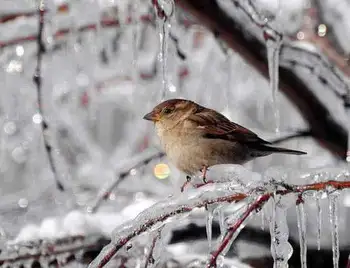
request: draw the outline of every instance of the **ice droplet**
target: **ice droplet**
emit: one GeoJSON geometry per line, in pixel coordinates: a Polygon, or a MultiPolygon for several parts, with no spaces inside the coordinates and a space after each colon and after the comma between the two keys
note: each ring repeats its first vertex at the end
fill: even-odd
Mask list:
{"type": "Polygon", "coordinates": [[[303,201],[296,206],[297,216],[297,222],[299,235],[300,251],[301,268],[306,268],[307,266],[307,260],[306,262],[307,254],[307,249],[306,230],[306,225],[305,216],[304,205],[303,201]]]}
{"type": "Polygon", "coordinates": [[[338,193],[334,192],[336,193],[329,194],[328,199],[329,197],[329,214],[331,230],[332,242],[333,263],[333,268],[338,268],[339,266],[339,243],[338,222],[338,205],[339,197],[338,193]]]}
{"type": "Polygon", "coordinates": [[[275,120],[275,132],[279,134],[280,128],[280,115],[278,105],[278,95],[279,73],[279,56],[282,43],[282,37],[278,35],[274,35],[267,30],[265,30],[264,33],[266,44],[267,51],[268,67],[269,71],[270,85],[272,97],[272,104],[273,112],[275,120]]]}

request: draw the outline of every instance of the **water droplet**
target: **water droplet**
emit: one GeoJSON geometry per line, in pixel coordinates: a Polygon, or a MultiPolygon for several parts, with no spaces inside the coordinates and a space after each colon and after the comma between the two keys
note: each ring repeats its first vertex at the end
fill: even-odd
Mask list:
{"type": "Polygon", "coordinates": [[[18,206],[21,208],[27,208],[29,203],[27,199],[26,198],[22,198],[18,200],[18,206]]]}
{"type": "Polygon", "coordinates": [[[9,135],[11,135],[15,134],[16,130],[17,132],[17,127],[15,123],[12,121],[5,123],[4,128],[5,133],[9,135]]]}
{"type": "Polygon", "coordinates": [[[41,114],[39,113],[35,113],[37,114],[34,114],[32,118],[33,122],[33,123],[37,124],[41,124],[42,123],[42,119],[43,119],[41,114]]]}
{"type": "Polygon", "coordinates": [[[11,154],[14,161],[20,164],[25,162],[27,159],[26,152],[22,146],[18,146],[20,147],[17,147],[13,150],[11,154]]]}
{"type": "Polygon", "coordinates": [[[24,55],[24,50],[23,46],[19,45],[17,46],[16,47],[16,55],[20,57],[24,55]]]}

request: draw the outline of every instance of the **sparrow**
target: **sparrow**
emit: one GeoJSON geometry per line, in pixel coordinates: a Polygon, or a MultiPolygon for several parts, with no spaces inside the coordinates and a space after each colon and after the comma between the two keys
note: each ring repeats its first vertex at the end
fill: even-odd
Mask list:
{"type": "Polygon", "coordinates": [[[273,153],[278,153],[298,155],[306,154],[305,152],[283,148],[276,147],[272,147],[270,142],[264,140],[256,134],[248,129],[238,124],[231,121],[220,113],[212,109],[204,107],[192,101],[183,99],[169,99],[155,106],[152,111],[146,114],[143,119],[154,122],[157,134],[168,158],[177,168],[188,175],[188,179],[200,170],[203,174],[203,179],[205,182],[205,173],[208,167],[220,164],[243,164],[255,158],[269,155],[273,153]]]}

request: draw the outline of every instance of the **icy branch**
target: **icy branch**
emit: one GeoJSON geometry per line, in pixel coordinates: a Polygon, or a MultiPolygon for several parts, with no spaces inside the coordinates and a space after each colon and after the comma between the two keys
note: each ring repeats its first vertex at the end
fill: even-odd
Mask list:
{"type": "MultiPolygon", "coordinates": [[[[171,198],[158,203],[142,212],[132,221],[126,223],[116,228],[112,236],[112,242],[104,248],[97,258],[90,264],[89,268],[104,267],[123,246],[135,237],[141,234],[158,228],[162,226],[173,217],[188,213],[192,211],[196,208],[201,208],[213,204],[230,203],[247,199],[247,193],[240,193],[228,191],[232,186],[231,182],[225,183],[215,183],[209,186],[211,191],[202,191],[202,188],[193,191],[189,191],[176,198],[171,198]]],[[[263,193],[257,195],[256,199],[248,205],[246,210],[238,217],[237,221],[227,227],[226,233],[219,246],[211,255],[210,261],[207,267],[216,267],[216,262],[218,257],[239,233],[243,227],[242,225],[252,213],[259,210],[273,195],[282,196],[289,194],[295,193],[299,195],[309,191],[339,190],[347,188],[350,188],[350,181],[329,181],[303,185],[292,185],[282,184],[284,189],[270,192],[265,188],[265,194],[261,186],[248,191],[254,193],[263,193]]]]}
{"type": "Polygon", "coordinates": [[[39,114],[41,117],[41,121],[40,123],[42,131],[44,144],[45,149],[47,153],[50,167],[56,182],[57,188],[61,190],[65,190],[64,189],[63,185],[57,177],[57,173],[52,153],[52,148],[48,140],[48,132],[49,130],[48,125],[43,115],[42,92],[42,83],[41,70],[42,60],[45,49],[42,38],[43,34],[44,24],[44,19],[45,9],[44,0],[39,1],[39,31],[37,37],[37,44],[38,48],[37,55],[37,64],[34,75],[33,79],[37,89],[37,93],[39,114]]]}
{"type": "Polygon", "coordinates": [[[89,267],[102,267],[128,242],[133,238],[158,226],[159,229],[167,219],[190,212],[197,208],[201,208],[211,204],[224,203],[229,203],[241,200],[245,198],[246,194],[234,193],[225,191],[221,191],[217,190],[212,192],[203,192],[197,191],[191,194],[185,193],[178,198],[170,198],[153,206],[141,213],[133,220],[128,222],[117,228],[113,234],[112,242],[104,248],[97,258],[91,263],[89,267]]]}
{"type": "Polygon", "coordinates": [[[59,257],[65,256],[65,259],[68,259],[75,254],[79,252],[84,251],[95,249],[96,250],[100,248],[106,244],[106,239],[100,236],[91,236],[87,237],[81,236],[71,236],[67,237],[49,241],[50,240],[43,240],[35,242],[28,242],[24,244],[14,244],[12,248],[10,245],[8,250],[4,251],[0,255],[0,265],[8,266],[11,267],[25,263],[35,260],[41,259],[41,257],[45,257],[51,260],[55,257],[55,258],[59,259],[63,259],[59,257]]]}

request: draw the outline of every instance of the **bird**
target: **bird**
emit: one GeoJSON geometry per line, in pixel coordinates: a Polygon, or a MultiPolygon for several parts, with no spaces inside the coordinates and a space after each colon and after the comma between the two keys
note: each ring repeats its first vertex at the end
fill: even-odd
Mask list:
{"type": "Polygon", "coordinates": [[[181,171],[187,174],[187,181],[190,181],[191,177],[197,173],[202,172],[204,182],[206,182],[206,171],[212,166],[222,164],[237,164],[241,165],[258,157],[262,157],[275,153],[298,155],[303,155],[307,152],[277,147],[273,147],[271,143],[261,138],[256,134],[248,129],[238,124],[231,121],[226,117],[220,113],[212,109],[200,105],[194,101],[183,99],[170,99],[162,102],[154,107],[151,112],[144,115],[143,119],[153,122],[161,144],[169,160],[181,171]]]}

